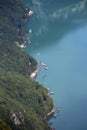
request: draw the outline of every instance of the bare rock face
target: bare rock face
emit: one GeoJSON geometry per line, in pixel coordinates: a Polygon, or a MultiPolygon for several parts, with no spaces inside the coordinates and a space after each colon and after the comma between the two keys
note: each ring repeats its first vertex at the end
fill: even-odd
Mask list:
{"type": "Polygon", "coordinates": [[[16,113],[18,112],[12,112],[11,120],[13,121],[15,125],[20,125],[24,123],[24,114],[23,116],[22,112],[16,113]]]}

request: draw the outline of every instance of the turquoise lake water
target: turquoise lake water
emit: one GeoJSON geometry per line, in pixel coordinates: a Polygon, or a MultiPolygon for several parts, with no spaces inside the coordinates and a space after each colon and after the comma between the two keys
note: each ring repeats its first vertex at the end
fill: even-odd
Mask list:
{"type": "Polygon", "coordinates": [[[37,60],[39,64],[39,72],[37,77],[35,80],[39,81],[41,84],[48,88],[53,92],[56,93],[51,97],[54,99],[55,107],[61,107],[61,110],[58,114],[58,111],[55,112],[56,116],[56,119],[52,118],[49,123],[53,123],[52,126],[53,127],[57,130],[87,130],[87,0],[54,0],[47,0],[31,0],[33,1],[24,0],[24,1],[34,12],[32,16],[30,18],[26,28],[26,36],[27,42],[30,42],[25,49],[26,52],[30,54],[37,59],[37,60]],[[45,70],[43,66],[40,65],[41,62],[43,62],[47,65],[48,69],[49,70],[45,70]],[[28,33],[29,29],[32,29],[32,33],[28,33]]]}

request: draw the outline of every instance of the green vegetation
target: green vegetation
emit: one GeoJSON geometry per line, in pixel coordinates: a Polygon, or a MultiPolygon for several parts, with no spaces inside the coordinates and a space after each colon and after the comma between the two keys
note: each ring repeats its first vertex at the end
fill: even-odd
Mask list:
{"type": "Polygon", "coordinates": [[[50,128],[47,123],[47,122],[44,118],[48,112],[52,110],[53,106],[53,102],[51,98],[48,96],[48,92],[44,87],[33,80],[30,79],[29,76],[37,67],[37,63],[35,59],[31,56],[27,54],[17,46],[17,43],[20,44],[25,41],[24,35],[25,29],[25,25],[28,18],[27,17],[27,13],[25,7],[20,0],[0,0],[0,130],[50,130],[50,128]],[[29,62],[31,62],[30,66],[29,62]]]}
{"type": "MultiPolygon", "coordinates": [[[[13,129],[14,129],[14,125],[12,125],[13,120],[15,124],[15,122],[13,118],[11,118],[14,113],[16,114],[18,119],[21,122],[18,124],[22,124],[24,128],[26,125],[26,130],[29,129],[30,126],[32,130],[37,130],[37,128],[41,130],[43,130],[44,127],[48,127],[46,123],[46,121],[44,121],[44,118],[49,111],[50,110],[51,110],[53,106],[52,105],[52,100],[48,97],[47,92],[47,90],[36,82],[27,78],[24,76],[18,73],[14,72],[7,72],[7,74],[6,71],[4,73],[3,71],[0,77],[0,116],[5,118],[7,123],[13,126],[10,127],[13,129]],[[43,124],[40,126],[38,125],[43,124]],[[43,125],[43,128],[39,128],[42,127],[43,125]],[[22,116],[21,117],[21,118],[18,117],[22,116]],[[22,120],[23,117],[23,122],[22,120]],[[4,109],[4,113],[3,111],[4,109]],[[21,116],[20,114],[21,112],[21,116]]],[[[21,127],[17,125],[15,128],[16,130],[16,127],[20,127],[20,129],[18,128],[20,130],[21,130],[21,127]]]]}

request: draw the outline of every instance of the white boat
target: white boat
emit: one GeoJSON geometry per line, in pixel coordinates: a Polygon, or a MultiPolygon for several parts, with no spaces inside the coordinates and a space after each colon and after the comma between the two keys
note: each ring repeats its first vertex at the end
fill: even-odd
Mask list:
{"type": "Polygon", "coordinates": [[[29,33],[32,33],[32,29],[29,29],[29,33]]]}
{"type": "Polygon", "coordinates": [[[45,63],[41,62],[42,67],[43,66],[47,66],[45,63]]]}
{"type": "Polygon", "coordinates": [[[22,45],[24,44],[20,45],[20,48],[26,48],[26,45],[22,45]]]}
{"type": "Polygon", "coordinates": [[[48,69],[47,65],[46,67],[44,67],[45,70],[49,70],[48,69]]]}
{"type": "Polygon", "coordinates": [[[47,88],[48,91],[51,91],[49,90],[51,89],[47,88]]]}
{"type": "Polygon", "coordinates": [[[54,95],[54,92],[50,92],[50,95],[54,95]]]}
{"type": "Polygon", "coordinates": [[[33,11],[31,9],[28,14],[30,17],[33,13],[33,11]]]}

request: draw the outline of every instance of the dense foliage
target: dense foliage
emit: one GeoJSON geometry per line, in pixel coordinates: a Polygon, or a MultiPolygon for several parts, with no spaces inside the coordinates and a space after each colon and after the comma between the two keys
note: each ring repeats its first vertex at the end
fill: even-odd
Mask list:
{"type": "MultiPolygon", "coordinates": [[[[7,72],[7,73],[0,71],[2,73],[0,77],[0,116],[5,118],[7,123],[11,125],[14,130],[14,127],[15,126],[11,124],[13,123],[13,120],[15,124],[14,118],[11,118],[13,114],[15,114],[17,115],[17,119],[21,122],[18,124],[21,124],[25,127],[26,125],[26,130],[30,128],[29,127],[34,130],[34,129],[36,130],[37,128],[41,130],[45,127],[46,127],[46,121],[45,123],[44,118],[49,111],[50,110],[51,110],[53,106],[52,105],[51,106],[52,102],[48,95],[47,94],[47,90],[45,89],[40,85],[36,82],[25,77],[25,76],[18,74],[20,73],[12,72],[7,72]],[[41,127],[43,126],[43,128],[41,128],[40,129],[39,123],[42,124],[41,127]],[[2,112],[4,107],[4,112],[2,112]],[[23,122],[22,120],[23,117],[23,122]]],[[[15,128],[18,127],[20,128],[19,130],[21,130],[21,128],[20,125],[16,125],[15,128]]]]}
{"type": "Polygon", "coordinates": [[[29,55],[27,54],[17,46],[17,43],[21,44],[25,40],[24,37],[24,28],[26,23],[27,17],[26,7],[22,4],[20,0],[0,0],[0,130],[50,130],[50,128],[44,118],[48,112],[52,110],[53,106],[53,104],[52,100],[48,95],[48,93],[46,89],[42,86],[33,80],[29,78],[30,73],[35,70],[37,66],[37,64],[36,60],[29,55]],[[30,66],[29,62],[31,62],[30,66]]]}

